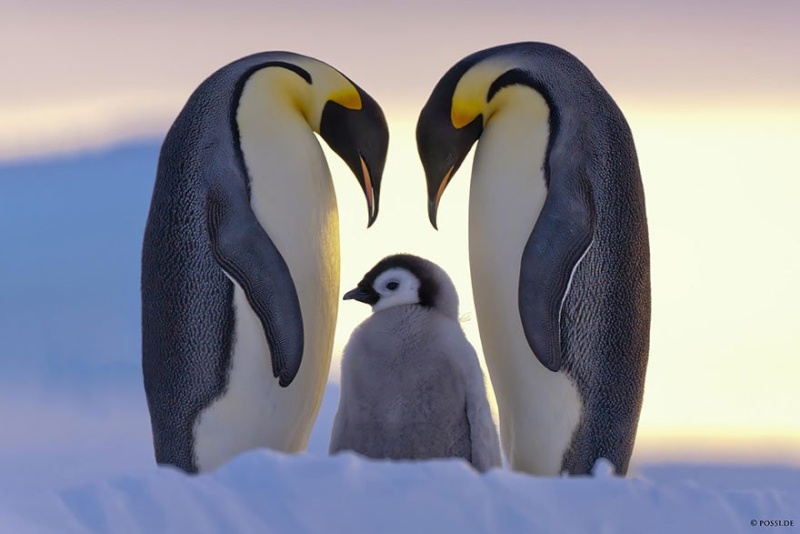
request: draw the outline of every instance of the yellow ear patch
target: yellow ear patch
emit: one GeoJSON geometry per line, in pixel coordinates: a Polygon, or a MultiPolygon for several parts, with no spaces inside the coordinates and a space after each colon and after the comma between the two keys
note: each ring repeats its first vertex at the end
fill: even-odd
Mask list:
{"type": "Polygon", "coordinates": [[[451,110],[451,122],[456,129],[461,128],[472,122],[482,111],[482,105],[480,102],[472,100],[464,100],[454,99],[451,110]]]}
{"type": "Polygon", "coordinates": [[[328,100],[336,102],[346,108],[353,110],[360,110],[362,107],[362,102],[358,91],[354,88],[349,88],[337,91],[336,91],[329,95],[328,100]]]}

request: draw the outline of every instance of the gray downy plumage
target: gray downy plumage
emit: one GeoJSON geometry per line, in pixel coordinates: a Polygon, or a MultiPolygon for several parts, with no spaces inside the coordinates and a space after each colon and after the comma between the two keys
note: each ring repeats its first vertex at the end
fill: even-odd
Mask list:
{"type": "Polygon", "coordinates": [[[498,437],[486,395],[482,370],[475,352],[458,323],[458,297],[451,280],[443,270],[429,261],[411,255],[397,255],[381,260],[345,298],[353,298],[373,305],[374,313],[354,331],[344,351],[342,364],[340,401],[333,428],[329,452],[351,450],[371,458],[420,459],[462,457],[481,471],[502,465],[498,437]],[[416,281],[419,286],[411,293],[397,299],[393,293],[401,293],[416,281]],[[384,286],[393,281],[399,284],[393,292],[384,286]]]}

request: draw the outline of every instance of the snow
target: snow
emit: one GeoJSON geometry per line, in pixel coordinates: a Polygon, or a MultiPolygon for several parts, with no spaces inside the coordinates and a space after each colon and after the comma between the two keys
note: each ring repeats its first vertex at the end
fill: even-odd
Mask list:
{"type": "Polygon", "coordinates": [[[540,478],[498,469],[482,476],[458,459],[417,462],[372,461],[348,453],[329,458],[326,453],[331,424],[338,399],[338,385],[329,384],[307,454],[287,455],[270,451],[249,451],[214,472],[196,476],[154,466],[143,393],[138,388],[88,391],[88,401],[79,403],[64,393],[15,405],[3,393],[0,416],[5,421],[9,439],[0,440],[0,533],[174,533],[460,532],[654,532],[753,533],[750,521],[794,521],[795,526],[782,528],[781,533],[800,529],[800,469],[785,466],[687,464],[639,466],[625,479],[613,476],[610,464],[598,461],[592,477],[540,478]]]}
{"type": "Polygon", "coordinates": [[[419,462],[369,461],[348,453],[332,458],[309,455],[290,456],[259,450],[244,454],[214,473],[192,477],[167,468],[138,475],[122,476],[65,490],[51,492],[0,507],[0,520],[11,532],[126,532],[134,533],[177,532],[209,533],[218,532],[520,532],[524,531],[567,532],[751,532],[750,520],[791,520],[800,508],[800,494],[774,491],[750,492],[714,492],[689,482],[656,484],[640,477],[631,479],[575,477],[554,479],[538,478],[497,470],[481,476],[463,462],[454,460],[419,462]]]}

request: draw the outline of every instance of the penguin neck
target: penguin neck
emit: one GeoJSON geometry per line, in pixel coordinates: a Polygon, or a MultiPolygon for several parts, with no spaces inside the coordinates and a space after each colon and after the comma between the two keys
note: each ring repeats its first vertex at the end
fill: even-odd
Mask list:
{"type": "MultiPolygon", "coordinates": [[[[278,187],[283,194],[292,195],[306,189],[314,189],[323,185],[315,182],[330,180],[330,174],[319,144],[314,134],[316,128],[309,120],[309,116],[316,115],[310,85],[292,71],[278,67],[264,68],[250,76],[242,91],[235,117],[239,135],[239,142],[250,183],[251,192],[261,184],[278,187]]],[[[251,203],[261,219],[255,197],[251,199],[251,203]]]]}
{"type": "MultiPolygon", "coordinates": [[[[316,101],[312,86],[297,74],[289,69],[274,66],[261,69],[250,75],[243,88],[236,113],[236,119],[239,129],[252,127],[251,122],[259,122],[263,125],[281,124],[285,121],[298,122],[314,132],[319,133],[319,124],[322,110],[316,101]]],[[[281,128],[273,125],[274,134],[282,133],[281,128]]]]}
{"type": "Polygon", "coordinates": [[[514,265],[518,265],[522,254],[522,248],[505,248],[509,240],[525,244],[542,208],[546,194],[544,168],[549,135],[549,108],[544,98],[537,92],[529,87],[515,85],[502,89],[487,106],[485,126],[476,150],[472,175],[470,199],[470,232],[484,226],[498,241],[487,245],[504,248],[503,253],[517,255],[514,265]]]}

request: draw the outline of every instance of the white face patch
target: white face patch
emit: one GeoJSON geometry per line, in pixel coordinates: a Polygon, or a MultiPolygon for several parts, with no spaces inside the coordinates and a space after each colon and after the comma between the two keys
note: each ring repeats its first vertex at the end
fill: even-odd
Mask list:
{"type": "Polygon", "coordinates": [[[406,269],[398,268],[392,268],[380,274],[375,281],[373,287],[380,297],[379,301],[372,307],[373,312],[377,312],[394,306],[414,304],[419,304],[419,293],[420,283],[419,279],[406,269]]]}

